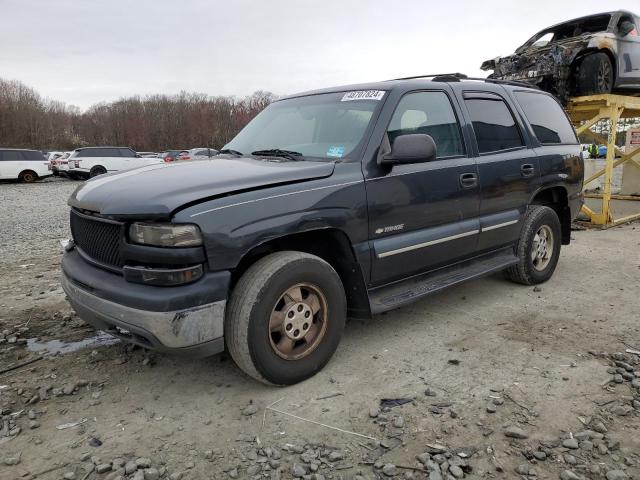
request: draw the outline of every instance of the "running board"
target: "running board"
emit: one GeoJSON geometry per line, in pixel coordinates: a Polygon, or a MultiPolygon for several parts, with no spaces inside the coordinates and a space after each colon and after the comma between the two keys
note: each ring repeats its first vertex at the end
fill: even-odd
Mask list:
{"type": "Polygon", "coordinates": [[[517,263],[518,259],[514,256],[513,248],[509,247],[495,252],[468,260],[427,273],[412,277],[398,282],[373,289],[369,291],[369,297],[371,312],[375,314],[390,310],[412,302],[453,285],[469,280],[481,277],[504,269],[517,263]]]}

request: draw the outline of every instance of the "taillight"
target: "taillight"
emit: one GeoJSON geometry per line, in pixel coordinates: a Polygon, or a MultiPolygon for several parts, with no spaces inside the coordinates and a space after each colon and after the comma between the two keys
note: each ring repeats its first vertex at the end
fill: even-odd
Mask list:
{"type": "Polygon", "coordinates": [[[190,157],[188,156],[180,156],[180,158],[179,156],[180,160],[190,160],[190,157]]]}
{"type": "Polygon", "coordinates": [[[168,155],[164,157],[164,162],[167,163],[173,162],[172,161],[172,157],[168,155]]]}

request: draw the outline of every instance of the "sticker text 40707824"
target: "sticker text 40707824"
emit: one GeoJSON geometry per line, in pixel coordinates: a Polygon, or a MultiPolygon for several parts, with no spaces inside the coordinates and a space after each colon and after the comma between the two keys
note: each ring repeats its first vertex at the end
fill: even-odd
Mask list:
{"type": "Polygon", "coordinates": [[[364,91],[353,91],[345,93],[341,100],[343,102],[347,101],[364,100],[374,100],[378,101],[382,99],[386,91],[374,90],[366,90],[364,91]]]}

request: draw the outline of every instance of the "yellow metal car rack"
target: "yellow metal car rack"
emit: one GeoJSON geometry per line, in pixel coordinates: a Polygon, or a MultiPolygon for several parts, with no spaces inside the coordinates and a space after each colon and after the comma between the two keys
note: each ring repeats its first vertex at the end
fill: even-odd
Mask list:
{"type": "Polygon", "coordinates": [[[626,154],[616,147],[617,126],[620,119],[627,118],[640,118],[640,97],[635,97],[609,94],[575,97],[570,99],[567,108],[567,112],[579,136],[588,138],[599,144],[607,145],[607,151],[605,167],[584,180],[584,185],[604,175],[604,184],[603,193],[586,193],[585,197],[602,199],[600,213],[584,205],[581,210],[590,218],[592,224],[602,226],[606,228],[635,220],[640,218],[640,196],[622,195],[612,194],[612,181],[614,168],[627,162],[632,162],[640,169],[640,148],[626,154]],[[614,218],[611,207],[611,199],[616,200],[631,200],[638,201],[638,212],[633,214],[618,218],[614,218]],[[609,134],[607,138],[591,129],[601,120],[608,120],[610,124],[609,134]]]}

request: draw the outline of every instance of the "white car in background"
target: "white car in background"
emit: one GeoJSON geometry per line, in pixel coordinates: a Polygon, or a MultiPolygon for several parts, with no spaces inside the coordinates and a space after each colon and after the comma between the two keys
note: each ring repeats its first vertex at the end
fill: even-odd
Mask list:
{"type": "Polygon", "coordinates": [[[31,183],[39,179],[53,175],[49,169],[49,163],[41,151],[24,149],[6,149],[2,148],[0,151],[0,180],[13,180],[17,179],[26,183],[31,183]]]}
{"type": "Polygon", "coordinates": [[[64,176],[68,176],[68,159],[72,152],[73,151],[64,152],[61,156],[55,159],[50,162],[52,167],[52,173],[55,175],[64,176]]]}
{"type": "Polygon", "coordinates": [[[182,153],[178,156],[177,160],[200,160],[209,159],[217,155],[218,151],[214,149],[203,147],[198,148],[194,148],[182,153]]]}
{"type": "Polygon", "coordinates": [[[91,178],[102,174],[130,169],[153,164],[163,163],[163,160],[159,158],[143,158],[130,148],[126,147],[85,147],[74,150],[68,161],[68,176],[73,179],[84,178],[91,178]]]}

